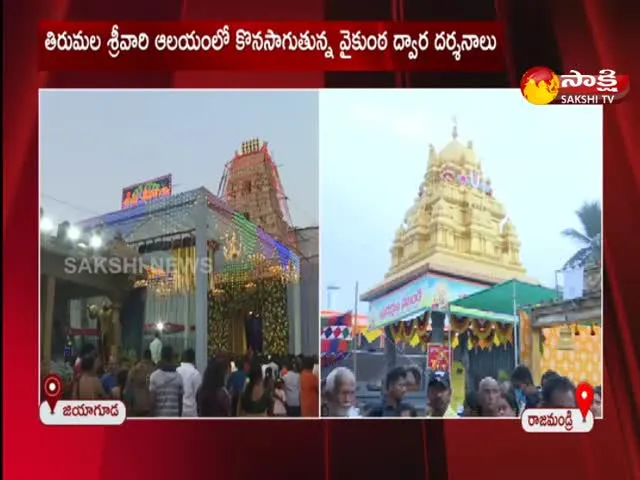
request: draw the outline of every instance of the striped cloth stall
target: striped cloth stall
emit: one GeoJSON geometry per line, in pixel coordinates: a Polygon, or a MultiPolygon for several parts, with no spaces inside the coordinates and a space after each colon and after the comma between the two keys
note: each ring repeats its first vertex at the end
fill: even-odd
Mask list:
{"type": "Polygon", "coordinates": [[[351,349],[353,336],[353,317],[350,311],[345,313],[322,317],[320,333],[321,337],[321,357],[322,365],[326,366],[345,358],[349,355],[351,349]]]}

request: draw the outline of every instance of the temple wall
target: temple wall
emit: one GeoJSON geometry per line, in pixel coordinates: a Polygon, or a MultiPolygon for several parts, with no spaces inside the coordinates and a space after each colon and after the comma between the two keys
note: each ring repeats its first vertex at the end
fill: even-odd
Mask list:
{"type": "MultiPolygon", "coordinates": [[[[543,328],[544,344],[541,359],[541,370],[542,374],[547,370],[553,370],[577,383],[585,381],[593,385],[602,385],[602,345],[601,328],[597,326],[593,327],[593,332],[591,326],[578,326],[579,335],[573,335],[573,350],[561,350],[557,348],[560,336],[560,327],[543,328]]],[[[575,327],[571,326],[571,330],[575,331],[575,327]]]]}

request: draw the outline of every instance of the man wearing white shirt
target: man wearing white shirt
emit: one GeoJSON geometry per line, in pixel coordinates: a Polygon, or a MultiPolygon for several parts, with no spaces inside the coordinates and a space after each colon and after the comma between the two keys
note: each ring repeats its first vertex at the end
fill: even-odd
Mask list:
{"type": "Polygon", "coordinates": [[[176,370],[182,378],[183,382],[183,404],[182,417],[198,417],[196,396],[202,382],[201,375],[195,367],[195,351],[189,347],[183,353],[183,359],[181,364],[176,370]]]}
{"type": "Polygon", "coordinates": [[[287,410],[287,415],[290,417],[301,417],[300,390],[300,382],[299,365],[297,359],[296,359],[288,366],[290,367],[287,372],[283,377],[287,410]]]}
{"type": "Polygon", "coordinates": [[[160,337],[160,332],[156,330],[154,339],[151,343],[149,348],[151,352],[152,360],[157,366],[161,358],[162,344],[160,337]]]}
{"type": "Polygon", "coordinates": [[[270,354],[267,359],[267,361],[266,368],[270,368],[272,371],[273,377],[276,378],[279,376],[280,366],[275,362],[271,356],[270,354]]]}

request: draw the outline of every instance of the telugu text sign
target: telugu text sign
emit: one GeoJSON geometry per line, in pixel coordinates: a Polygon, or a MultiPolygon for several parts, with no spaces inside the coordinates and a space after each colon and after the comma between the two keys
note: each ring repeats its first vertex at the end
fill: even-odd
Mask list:
{"type": "Polygon", "coordinates": [[[370,305],[369,321],[372,327],[376,328],[396,322],[410,317],[426,310],[445,311],[448,307],[448,303],[486,288],[482,285],[433,275],[425,275],[372,301],[370,305]]]}
{"type": "Polygon", "coordinates": [[[124,188],[122,192],[122,207],[123,209],[137,206],[159,198],[169,197],[172,193],[172,175],[166,175],[154,179],[124,188]]]}

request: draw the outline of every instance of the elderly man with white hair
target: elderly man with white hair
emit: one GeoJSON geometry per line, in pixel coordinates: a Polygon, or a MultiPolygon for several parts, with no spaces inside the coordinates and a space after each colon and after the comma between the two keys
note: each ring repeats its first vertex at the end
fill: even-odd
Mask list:
{"type": "Polygon", "coordinates": [[[501,396],[500,384],[492,377],[486,377],[480,381],[478,390],[481,416],[486,417],[493,417],[498,416],[499,401],[501,396]]]}
{"type": "Polygon", "coordinates": [[[338,367],[331,371],[327,377],[324,391],[327,401],[328,417],[360,417],[358,409],[354,407],[356,387],[356,380],[352,371],[344,367],[338,367]]]}

